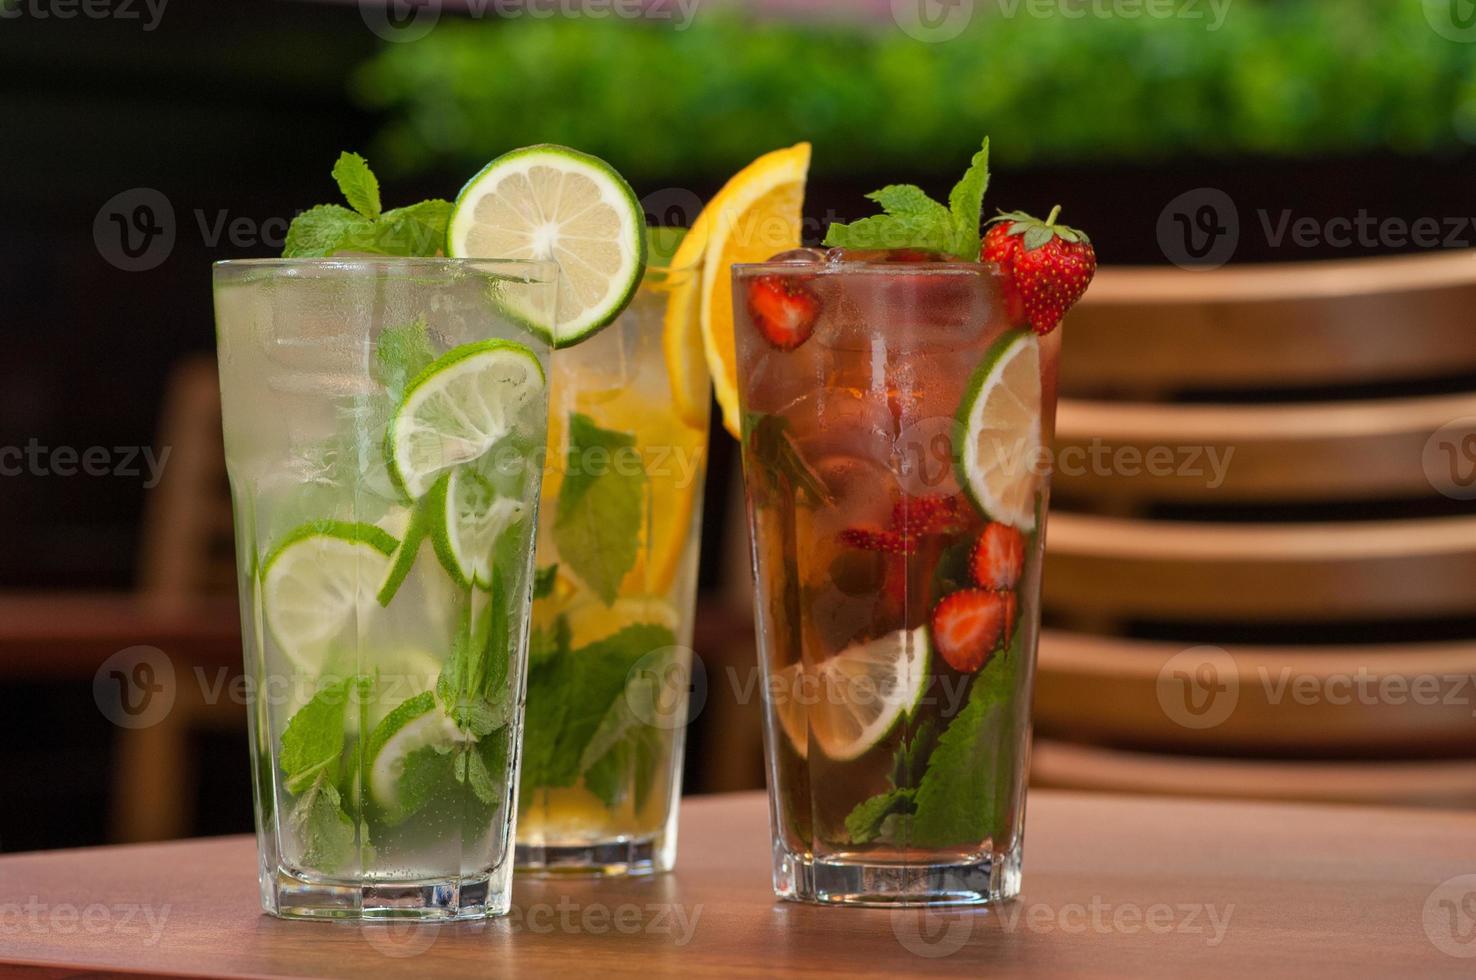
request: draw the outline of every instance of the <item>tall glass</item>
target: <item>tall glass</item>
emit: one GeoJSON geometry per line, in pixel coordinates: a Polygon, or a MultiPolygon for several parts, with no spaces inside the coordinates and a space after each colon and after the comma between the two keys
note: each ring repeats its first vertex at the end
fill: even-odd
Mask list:
{"type": "Polygon", "coordinates": [[[698,271],[651,267],[627,311],[600,334],[554,355],[547,464],[538,542],[540,598],[535,602],[518,828],[517,869],[533,873],[598,875],[645,874],[670,870],[675,860],[677,815],[691,664],[691,641],[706,459],[710,387],[700,362],[694,379],[665,340],[684,336],[696,311],[698,271]]]}
{"type": "Polygon", "coordinates": [[[224,262],[213,267],[226,461],[233,494],[263,908],[288,918],[473,918],[508,909],[517,761],[542,445],[546,432],[548,346],[523,324],[528,316],[548,317],[554,302],[557,268],[544,263],[368,258],[224,262]]]}
{"type": "Polygon", "coordinates": [[[1041,339],[1007,321],[995,268],[973,263],[919,260],[917,253],[845,254],[796,253],[795,260],[734,268],[744,465],[756,581],[759,658],[765,681],[766,757],[773,829],[773,879],[780,898],[845,905],[986,903],[1018,894],[1031,693],[1048,482],[1045,454],[1053,428],[1059,333],[1041,339]],[[813,319],[813,334],[775,333],[769,319],[779,307],[813,319]]]}

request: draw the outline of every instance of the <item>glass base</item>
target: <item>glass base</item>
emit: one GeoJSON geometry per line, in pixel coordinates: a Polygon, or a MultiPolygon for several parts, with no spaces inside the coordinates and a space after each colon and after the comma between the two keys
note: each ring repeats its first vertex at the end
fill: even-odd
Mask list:
{"type": "Polygon", "coordinates": [[[490,875],[471,875],[442,878],[387,882],[354,882],[314,880],[280,869],[275,877],[264,875],[261,882],[262,904],[266,912],[284,919],[323,920],[396,920],[451,921],[479,919],[506,914],[510,903],[508,890],[493,891],[490,875]]]}
{"type": "Polygon", "coordinates": [[[1021,848],[1017,845],[1012,851],[953,862],[879,862],[860,856],[835,856],[824,858],[790,853],[776,844],[774,856],[774,889],[780,899],[816,904],[865,907],[966,906],[990,905],[1017,897],[1021,886],[1021,848]]]}
{"type": "Polygon", "coordinates": [[[589,877],[594,878],[648,875],[670,871],[674,864],[672,850],[663,846],[660,837],[644,837],[568,845],[519,843],[516,847],[515,868],[517,874],[539,877],[589,877]]]}

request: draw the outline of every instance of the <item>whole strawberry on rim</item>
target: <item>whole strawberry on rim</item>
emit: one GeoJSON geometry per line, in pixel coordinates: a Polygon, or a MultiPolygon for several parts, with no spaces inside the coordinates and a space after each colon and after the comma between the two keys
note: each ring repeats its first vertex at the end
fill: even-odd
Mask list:
{"type": "Polygon", "coordinates": [[[997,263],[1007,278],[1004,301],[1011,320],[1020,323],[1027,322],[1038,335],[1046,335],[1057,328],[1066,314],[1083,296],[1097,271],[1097,258],[1094,248],[1085,232],[1056,223],[1062,207],[1056,206],[1045,221],[1021,212],[1003,213],[991,220],[982,244],[980,261],[997,263]]]}

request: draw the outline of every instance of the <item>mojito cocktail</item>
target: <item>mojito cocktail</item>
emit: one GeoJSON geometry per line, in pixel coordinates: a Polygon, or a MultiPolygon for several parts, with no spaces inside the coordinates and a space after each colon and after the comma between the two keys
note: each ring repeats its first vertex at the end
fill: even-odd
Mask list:
{"type": "Polygon", "coordinates": [[[1037,263],[1054,276],[1078,261],[1051,243],[1084,241],[1079,233],[1018,214],[995,226],[981,243],[977,217],[987,175],[987,146],[946,208],[915,188],[894,186],[874,196],[890,214],[831,232],[832,251],[790,251],[769,263],[734,266],[733,283],[744,465],[756,575],[760,667],[765,679],[766,748],[775,840],[773,878],[780,897],[823,903],[867,905],[985,903],[1018,893],[1032,683],[1060,343],[1059,306],[1076,284],[1032,277],[1037,263]]]}
{"type": "Polygon", "coordinates": [[[557,269],[546,263],[373,258],[220,262],[214,278],[226,458],[234,502],[263,906],[284,917],[476,917],[508,908],[520,717],[547,398],[548,345],[524,323],[529,311],[552,312],[557,269]]]}
{"type": "Polygon", "coordinates": [[[534,610],[518,832],[518,870],[590,874],[646,873],[669,870],[675,859],[677,806],[684,743],[708,421],[708,389],[704,374],[696,391],[678,393],[663,339],[686,329],[696,271],[651,266],[629,307],[601,333],[555,353],[552,373],[548,455],[538,542],[541,593],[534,610]]]}

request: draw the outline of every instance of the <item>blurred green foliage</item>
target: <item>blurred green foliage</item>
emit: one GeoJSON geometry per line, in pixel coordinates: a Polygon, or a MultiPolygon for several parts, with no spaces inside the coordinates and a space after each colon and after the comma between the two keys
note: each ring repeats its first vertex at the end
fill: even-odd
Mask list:
{"type": "Polygon", "coordinates": [[[543,140],[571,144],[606,157],[633,179],[724,177],[766,149],[810,138],[826,172],[858,175],[951,173],[981,134],[990,133],[1002,165],[1161,160],[1189,156],[1299,156],[1384,150],[1410,154],[1458,150],[1476,141],[1476,44],[1454,43],[1432,31],[1417,2],[1386,0],[1234,0],[1219,30],[1210,30],[1209,2],[1198,3],[1206,18],[1030,16],[1019,6],[982,0],[966,34],[939,45],[915,41],[887,22],[797,22],[749,17],[736,8],[701,9],[685,32],[641,22],[584,19],[452,21],[449,17],[419,42],[388,45],[354,77],[354,90],[364,103],[389,112],[373,160],[400,173],[443,167],[472,172],[490,157],[512,147],[543,140]]]}

